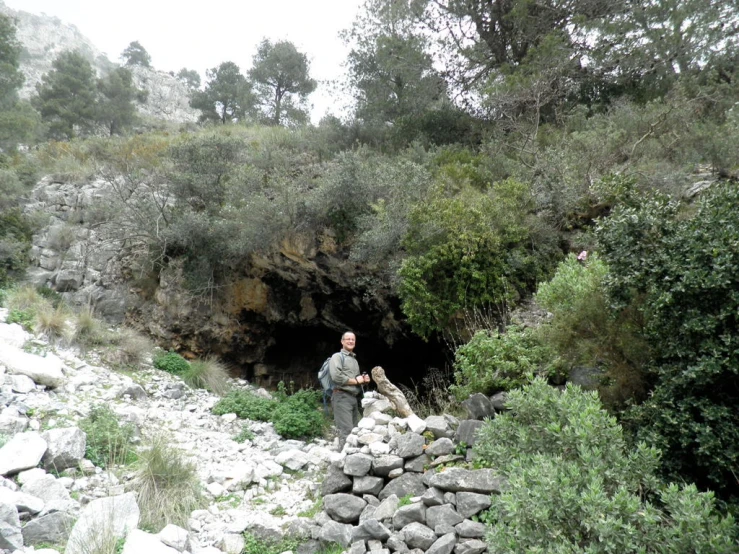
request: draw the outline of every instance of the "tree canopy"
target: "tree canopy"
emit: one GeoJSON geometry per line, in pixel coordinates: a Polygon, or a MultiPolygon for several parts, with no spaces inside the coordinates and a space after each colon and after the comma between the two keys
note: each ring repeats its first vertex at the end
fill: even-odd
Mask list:
{"type": "Polygon", "coordinates": [[[195,91],[190,102],[191,107],[201,110],[201,121],[219,122],[224,124],[245,120],[253,114],[256,101],[251,85],[241,73],[239,66],[232,62],[224,62],[217,67],[206,71],[207,80],[204,91],[195,91]]]}
{"type": "Polygon", "coordinates": [[[132,66],[136,65],[144,67],[151,67],[151,57],[144,47],[137,41],[133,41],[125,48],[121,55],[121,58],[126,66],[132,66]]]}

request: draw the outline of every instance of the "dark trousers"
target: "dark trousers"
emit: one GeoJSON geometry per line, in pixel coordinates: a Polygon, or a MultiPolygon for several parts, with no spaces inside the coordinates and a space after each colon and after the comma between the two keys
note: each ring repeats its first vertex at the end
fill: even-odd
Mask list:
{"type": "Polygon", "coordinates": [[[342,450],[348,436],[359,421],[360,417],[357,399],[354,395],[335,388],[332,395],[332,405],[335,425],[338,431],[339,437],[339,451],[342,450]]]}

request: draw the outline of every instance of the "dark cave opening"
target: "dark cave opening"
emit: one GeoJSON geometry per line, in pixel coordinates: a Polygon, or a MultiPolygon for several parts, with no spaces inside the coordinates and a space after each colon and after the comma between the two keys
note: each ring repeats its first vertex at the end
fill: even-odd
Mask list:
{"type": "MultiPolygon", "coordinates": [[[[246,376],[249,381],[272,389],[281,381],[294,383],[296,387],[312,387],[318,385],[316,374],[327,357],[340,350],[341,332],[329,328],[281,324],[274,328],[271,337],[271,345],[267,350],[261,364],[255,364],[247,370],[246,376]]],[[[426,342],[415,336],[400,336],[390,345],[370,332],[351,329],[357,336],[356,354],[361,370],[369,373],[372,368],[379,365],[384,368],[387,377],[395,384],[422,390],[424,377],[431,368],[443,369],[449,365],[449,353],[445,344],[433,341],[426,342]]]]}

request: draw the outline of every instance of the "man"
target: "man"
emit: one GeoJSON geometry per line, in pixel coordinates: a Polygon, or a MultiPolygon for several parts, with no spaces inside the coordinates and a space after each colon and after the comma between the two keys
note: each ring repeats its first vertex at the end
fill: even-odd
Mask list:
{"type": "Polygon", "coordinates": [[[369,375],[360,373],[354,350],[357,338],[353,332],[347,331],[342,336],[341,340],[342,348],[341,352],[334,354],[330,360],[329,367],[331,378],[335,385],[332,396],[332,404],[335,424],[339,434],[339,452],[342,451],[347,437],[358,422],[360,418],[358,403],[358,397],[361,391],[361,384],[370,382],[369,375]]]}

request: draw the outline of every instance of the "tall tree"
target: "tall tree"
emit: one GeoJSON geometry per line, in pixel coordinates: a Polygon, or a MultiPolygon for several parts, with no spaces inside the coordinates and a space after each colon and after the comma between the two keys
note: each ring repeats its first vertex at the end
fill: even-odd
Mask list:
{"type": "Polygon", "coordinates": [[[188,69],[183,67],[176,75],[179,80],[186,84],[189,89],[194,90],[199,89],[201,84],[201,79],[200,75],[197,71],[188,69]]]}
{"type": "Polygon", "coordinates": [[[250,84],[240,72],[239,66],[232,62],[223,62],[217,67],[206,71],[207,81],[204,91],[195,91],[190,101],[191,107],[201,110],[200,122],[209,121],[218,121],[222,123],[241,121],[253,114],[256,101],[250,84]]]}
{"type": "Polygon", "coordinates": [[[299,52],[291,42],[281,40],[273,44],[265,38],[259,46],[253,61],[253,67],[249,72],[249,77],[254,82],[255,91],[267,120],[274,125],[285,125],[305,122],[308,118],[308,112],[305,103],[308,95],[315,90],[317,83],[309,75],[309,63],[306,55],[299,52]]]}
{"type": "Polygon", "coordinates": [[[49,136],[53,138],[72,138],[80,134],[86,134],[92,130],[96,121],[97,111],[96,101],[97,97],[97,90],[94,71],[89,62],[78,51],[67,51],[59,55],[52,63],[52,68],[37,85],[37,95],[32,98],[32,104],[40,112],[42,120],[48,125],[49,136]]]}
{"type": "Polygon", "coordinates": [[[396,121],[399,117],[418,116],[446,97],[446,83],[434,69],[427,38],[420,33],[408,0],[367,0],[360,15],[349,32],[345,33],[344,39],[352,48],[348,57],[349,80],[357,103],[356,114],[359,119],[385,124],[396,121]]]}
{"type": "Polygon", "coordinates": [[[100,93],[97,120],[106,127],[110,135],[119,134],[132,125],[137,118],[135,102],[145,102],[148,92],[136,88],[133,82],[131,71],[126,68],[116,68],[104,78],[98,81],[98,89],[100,93]]]}
{"type": "Polygon", "coordinates": [[[143,46],[137,41],[132,41],[121,54],[121,58],[124,62],[126,66],[131,66],[136,65],[144,67],[151,67],[151,57],[143,46]]]}

